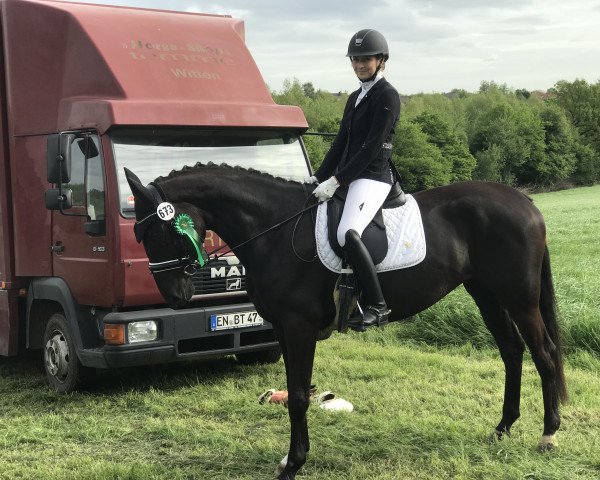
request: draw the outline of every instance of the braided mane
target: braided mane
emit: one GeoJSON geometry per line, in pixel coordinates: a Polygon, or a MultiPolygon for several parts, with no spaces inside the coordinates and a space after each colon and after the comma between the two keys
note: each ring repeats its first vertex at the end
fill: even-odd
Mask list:
{"type": "Polygon", "coordinates": [[[294,184],[300,184],[300,182],[275,176],[266,172],[257,170],[252,168],[246,168],[239,166],[233,166],[223,163],[219,165],[212,162],[205,164],[199,162],[192,166],[185,166],[179,170],[173,170],[166,176],[158,176],[155,181],[159,182],[165,180],[175,178],[185,174],[194,173],[206,168],[213,167],[233,170],[236,171],[246,172],[252,175],[258,176],[275,180],[276,181],[294,184]]]}

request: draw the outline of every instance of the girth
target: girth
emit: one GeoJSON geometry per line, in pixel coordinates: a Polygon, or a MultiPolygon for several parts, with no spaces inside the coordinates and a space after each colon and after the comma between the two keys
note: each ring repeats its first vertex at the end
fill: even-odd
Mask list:
{"type": "MultiPolygon", "coordinates": [[[[406,198],[398,182],[393,185],[387,197],[382,206],[377,212],[375,216],[363,232],[361,238],[370,254],[375,265],[381,263],[387,254],[388,246],[387,238],[383,218],[382,209],[389,209],[399,207],[405,204],[406,198]]],[[[334,195],[327,203],[328,235],[330,244],[333,250],[339,257],[344,258],[344,253],[337,240],[337,231],[343,211],[344,205],[348,191],[348,187],[339,187],[336,191],[334,195]]]]}

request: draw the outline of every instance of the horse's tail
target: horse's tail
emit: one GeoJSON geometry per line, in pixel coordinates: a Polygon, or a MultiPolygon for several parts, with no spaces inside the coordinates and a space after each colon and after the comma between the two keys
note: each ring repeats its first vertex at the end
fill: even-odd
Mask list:
{"type": "Polygon", "coordinates": [[[543,259],[541,275],[541,291],[539,305],[542,318],[549,336],[556,348],[552,350],[552,359],[555,365],[556,379],[555,377],[558,398],[561,402],[565,402],[568,397],[564,372],[562,350],[558,320],[555,294],[551,270],[549,252],[546,245],[543,259]]]}

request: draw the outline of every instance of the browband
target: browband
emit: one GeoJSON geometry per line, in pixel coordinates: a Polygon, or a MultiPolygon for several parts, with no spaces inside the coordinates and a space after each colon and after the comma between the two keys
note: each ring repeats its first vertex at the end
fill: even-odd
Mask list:
{"type": "Polygon", "coordinates": [[[153,182],[152,182],[148,184],[147,188],[152,194],[157,206],[165,201],[165,197],[166,198],[162,189],[160,186],[153,182]]]}

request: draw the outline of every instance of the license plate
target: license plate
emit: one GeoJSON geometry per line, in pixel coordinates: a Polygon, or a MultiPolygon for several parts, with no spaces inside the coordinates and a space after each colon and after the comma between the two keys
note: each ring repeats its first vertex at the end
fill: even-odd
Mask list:
{"type": "Polygon", "coordinates": [[[210,327],[211,331],[225,330],[229,329],[238,328],[250,327],[263,325],[263,320],[256,311],[250,311],[246,312],[239,312],[223,314],[214,314],[210,316],[210,327]]]}

